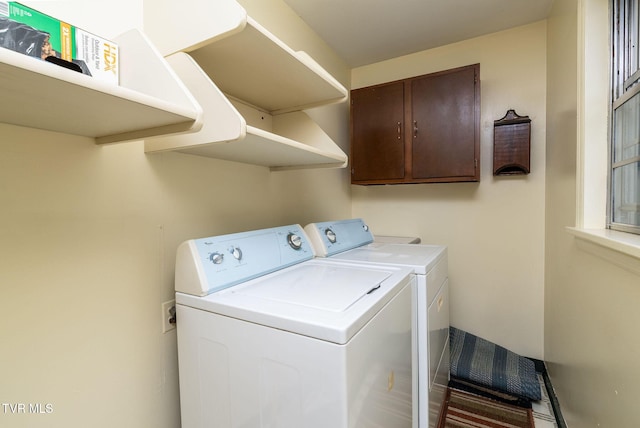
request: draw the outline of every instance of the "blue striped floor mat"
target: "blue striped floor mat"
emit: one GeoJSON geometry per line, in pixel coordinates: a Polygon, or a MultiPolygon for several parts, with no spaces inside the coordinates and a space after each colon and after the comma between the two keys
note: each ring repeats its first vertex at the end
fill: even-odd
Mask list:
{"type": "Polygon", "coordinates": [[[454,327],[450,328],[451,376],[453,381],[461,381],[514,396],[519,399],[530,400],[541,400],[541,390],[536,371],[535,363],[531,360],[489,341],[454,327]]]}

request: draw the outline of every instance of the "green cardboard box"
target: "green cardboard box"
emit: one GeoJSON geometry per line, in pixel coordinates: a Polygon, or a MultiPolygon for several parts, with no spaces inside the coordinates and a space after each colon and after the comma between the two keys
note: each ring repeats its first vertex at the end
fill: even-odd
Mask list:
{"type": "Polygon", "coordinates": [[[119,80],[119,56],[117,44],[88,32],[21,4],[17,2],[0,0],[0,46],[43,60],[49,61],[66,67],[71,68],[98,79],[117,84],[119,80]]]}

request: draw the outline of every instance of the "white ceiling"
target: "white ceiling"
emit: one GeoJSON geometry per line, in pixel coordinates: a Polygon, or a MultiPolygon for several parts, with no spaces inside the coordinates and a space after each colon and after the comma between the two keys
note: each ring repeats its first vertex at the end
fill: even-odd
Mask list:
{"type": "Polygon", "coordinates": [[[411,53],[534,22],[546,18],[554,0],[284,0],[349,66],[356,67],[411,53]]]}

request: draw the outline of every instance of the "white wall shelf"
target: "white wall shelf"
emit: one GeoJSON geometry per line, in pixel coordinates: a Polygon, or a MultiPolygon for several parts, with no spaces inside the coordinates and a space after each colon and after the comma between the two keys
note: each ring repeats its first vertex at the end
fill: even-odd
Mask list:
{"type": "Polygon", "coordinates": [[[304,52],[292,50],[248,16],[241,30],[227,37],[189,52],[199,65],[223,92],[231,95],[274,114],[303,109],[346,100],[347,90],[309,56],[304,52]]]}
{"type": "Polygon", "coordinates": [[[188,54],[179,52],[168,57],[167,61],[181,77],[191,92],[196,95],[204,111],[203,127],[197,132],[150,139],[145,141],[145,151],[150,152],[172,150],[199,155],[269,167],[273,170],[310,167],[346,167],[347,157],[323,131],[320,127],[303,112],[293,112],[272,116],[268,113],[238,102],[234,105],[217,87],[208,76],[188,54]],[[257,126],[247,125],[247,119],[257,126]],[[243,114],[239,113],[238,108],[242,109],[243,114]]]}
{"type": "MultiPolygon", "coordinates": [[[[227,0],[212,5],[198,4],[199,15],[212,14],[204,27],[195,22],[190,22],[190,28],[197,27],[194,32],[178,31],[168,38],[156,21],[146,26],[163,52],[168,53],[167,60],[203,108],[204,115],[202,128],[198,131],[165,137],[146,139],[145,152],[153,152],[171,150],[269,167],[273,170],[318,167],[346,167],[348,156],[302,110],[327,104],[346,101],[348,93],[347,89],[303,51],[294,51],[256,22],[233,0],[227,0]]],[[[195,5],[185,5],[184,10],[194,9],[195,5]]]]}
{"type": "Polygon", "coordinates": [[[91,137],[98,143],[112,143],[183,131],[199,127],[202,111],[197,103],[164,60],[142,33],[132,30],[115,39],[120,48],[120,85],[111,84],[7,49],[0,49],[0,89],[2,96],[0,107],[0,122],[76,135],[91,137]],[[148,76],[152,72],[154,76],[154,85],[149,84],[148,76]]]}

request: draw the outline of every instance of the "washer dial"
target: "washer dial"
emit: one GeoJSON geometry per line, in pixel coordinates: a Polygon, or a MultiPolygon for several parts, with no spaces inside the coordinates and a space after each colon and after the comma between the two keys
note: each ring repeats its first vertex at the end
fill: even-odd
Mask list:
{"type": "Polygon", "coordinates": [[[289,233],[287,236],[287,241],[290,247],[294,249],[294,250],[298,250],[301,248],[303,243],[302,238],[298,235],[294,233],[289,233]]]}
{"type": "Polygon", "coordinates": [[[242,252],[240,248],[232,246],[229,249],[230,254],[238,261],[242,259],[242,252]]]}
{"type": "Polygon", "coordinates": [[[337,237],[335,233],[332,229],[328,228],[326,229],[325,230],[325,235],[329,241],[329,242],[333,244],[334,243],[337,241],[337,237]]]}
{"type": "Polygon", "coordinates": [[[222,263],[224,259],[224,255],[223,254],[218,252],[213,252],[215,253],[210,254],[209,258],[211,262],[217,265],[222,263]]]}

